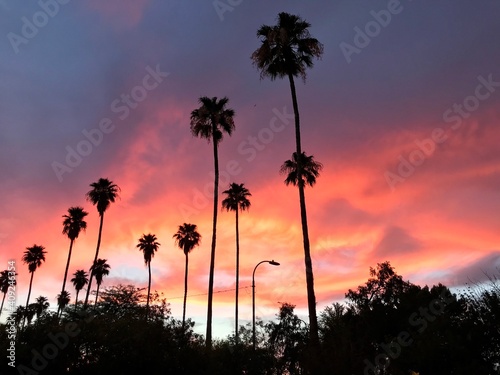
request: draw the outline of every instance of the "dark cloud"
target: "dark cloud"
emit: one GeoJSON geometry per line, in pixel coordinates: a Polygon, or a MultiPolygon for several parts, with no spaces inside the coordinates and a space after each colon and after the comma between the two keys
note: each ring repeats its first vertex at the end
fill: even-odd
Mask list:
{"type": "Polygon", "coordinates": [[[422,245],[420,241],[412,236],[403,228],[396,226],[391,226],[386,229],[382,237],[374,249],[373,254],[376,258],[384,258],[390,259],[397,256],[403,256],[418,250],[422,245]]]}

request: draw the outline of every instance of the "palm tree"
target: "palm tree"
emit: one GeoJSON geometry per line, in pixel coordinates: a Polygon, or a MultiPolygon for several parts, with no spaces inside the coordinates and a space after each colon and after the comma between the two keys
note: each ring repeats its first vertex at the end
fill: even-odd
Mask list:
{"type": "Polygon", "coordinates": [[[155,253],[158,249],[160,245],[157,241],[156,235],[152,234],[146,234],[148,235],[143,234],[143,236],[139,240],[139,242],[136,247],[140,249],[143,252],[145,264],[148,266],[148,273],[149,277],[148,282],[148,288],[146,309],[149,310],[149,306],[151,283],[151,261],[155,253]]]}
{"type": "Polygon", "coordinates": [[[43,296],[39,296],[35,301],[35,305],[34,303],[35,309],[35,313],[38,320],[42,314],[48,309],[50,305],[48,301],[47,297],[43,296]]]}
{"type": "Polygon", "coordinates": [[[58,307],[58,311],[60,311],[62,316],[62,312],[66,306],[70,303],[70,293],[66,291],[62,291],[61,293],[57,295],[56,300],[57,298],[58,307]]]}
{"type": "Polygon", "coordinates": [[[110,266],[107,262],[107,259],[98,259],[93,265],[91,268],[91,275],[94,274],[96,279],[97,286],[95,302],[94,307],[96,306],[98,299],[98,295],[100,286],[103,280],[103,277],[109,275],[109,272],[110,266]]]}
{"type": "Polygon", "coordinates": [[[75,311],[76,310],[78,299],[79,292],[83,289],[84,286],[88,284],[88,274],[83,270],[78,270],[74,273],[74,277],[71,280],[76,291],[75,307],[75,311]]]}
{"type": "Polygon", "coordinates": [[[222,192],[228,196],[222,201],[222,208],[224,208],[228,211],[235,211],[236,219],[236,287],[235,296],[235,338],[236,346],[238,343],[238,309],[239,287],[239,210],[243,211],[248,209],[251,204],[248,198],[252,194],[244,186],[244,184],[231,183],[228,190],[222,192]]]}
{"type": "MultiPolygon", "coordinates": [[[[28,311],[28,308],[32,285],[34,273],[41,265],[45,260],[45,256],[46,252],[44,246],[34,244],[33,246],[27,247],[25,252],[23,254],[22,259],[23,263],[27,264],[29,271],[31,274],[28,294],[25,309],[25,311],[28,311]]],[[[23,327],[24,325],[24,318],[23,320],[23,327]]]]}
{"type": "MultiPolygon", "coordinates": [[[[87,222],[83,219],[89,214],[83,208],[78,206],[76,207],[69,207],[67,215],[63,215],[63,229],[62,234],[67,235],[70,240],[70,244],[67,262],[64,275],[63,283],[61,291],[61,296],[65,290],[65,286],[67,278],[73,246],[75,240],[80,234],[81,230],[85,231],[87,227],[87,222]]],[[[60,311],[58,308],[58,313],[60,311]]]]}
{"type": "Polygon", "coordinates": [[[188,282],[188,254],[193,250],[195,246],[199,246],[201,239],[201,235],[197,231],[197,226],[194,224],[189,224],[185,223],[182,225],[180,225],[178,230],[173,236],[178,247],[184,252],[185,256],[185,274],[184,283],[185,291],[184,289],[183,312],[182,327],[184,328],[185,323],[186,307],[187,296],[188,282]]]}
{"type": "MultiPolygon", "coordinates": [[[[295,121],[296,155],[302,155],[300,128],[300,119],[294,79],[299,76],[305,80],[306,76],[306,69],[313,67],[313,58],[320,58],[323,52],[323,45],[316,39],[311,36],[308,29],[311,25],[297,16],[282,12],[278,16],[276,25],[272,26],[262,25],[257,32],[257,36],[261,41],[261,46],[253,52],[251,57],[255,66],[260,70],[261,78],[268,77],[272,80],[288,77],[291,91],[295,121]]],[[[304,189],[303,184],[298,184],[303,241],[310,326],[310,337],[313,345],[319,345],[318,327],[316,311],[313,270],[311,258],[304,189]]],[[[303,173],[300,159],[298,159],[297,172],[300,177],[303,173]]]]}
{"type": "Polygon", "coordinates": [[[235,114],[234,110],[226,108],[228,101],[227,96],[219,100],[215,97],[211,98],[205,97],[199,98],[200,107],[192,111],[191,115],[190,126],[193,135],[213,142],[214,166],[214,193],[213,224],[210,265],[207,310],[206,347],[211,349],[212,343],[212,309],[213,293],[214,271],[216,243],[217,211],[218,211],[218,190],[219,176],[218,153],[218,145],[222,141],[224,132],[231,136],[235,126],[233,118],[235,114]]]}
{"type": "Polygon", "coordinates": [[[5,270],[0,272],[0,292],[4,294],[3,295],[2,302],[0,308],[0,317],[2,312],[6,295],[9,289],[9,286],[15,286],[15,277],[11,280],[9,276],[9,270],[5,270]]]}
{"type": "MultiPolygon", "coordinates": [[[[100,222],[97,245],[93,265],[97,262],[100,246],[102,233],[104,214],[112,202],[113,204],[118,196],[120,188],[107,178],[100,178],[98,181],[90,184],[92,188],[86,195],[87,200],[97,207],[100,218],[100,222]]],[[[91,272],[84,304],[84,308],[86,308],[94,274],[95,273],[91,272]]]]}

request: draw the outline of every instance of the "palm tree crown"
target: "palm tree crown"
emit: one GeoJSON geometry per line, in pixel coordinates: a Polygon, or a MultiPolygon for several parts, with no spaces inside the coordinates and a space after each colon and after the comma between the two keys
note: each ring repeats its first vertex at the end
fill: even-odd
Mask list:
{"type": "Polygon", "coordinates": [[[37,317],[37,320],[50,306],[47,297],[43,296],[40,296],[36,298],[34,306],[35,306],[35,313],[37,317]]]}
{"type": "Polygon", "coordinates": [[[206,97],[200,97],[198,102],[202,105],[191,112],[191,120],[190,125],[192,134],[198,137],[207,139],[208,141],[213,140],[217,145],[223,138],[223,134],[224,132],[231,135],[235,127],[233,118],[235,114],[234,110],[226,108],[229,99],[225,97],[219,100],[215,97],[210,98],[206,97]]]}
{"type": "Polygon", "coordinates": [[[107,262],[107,259],[98,259],[91,268],[92,271],[95,276],[97,285],[100,286],[103,280],[103,277],[109,275],[109,272],[110,266],[107,262]]]}
{"type": "Polygon", "coordinates": [[[22,260],[24,263],[28,265],[29,272],[32,273],[36,271],[41,265],[45,260],[45,253],[46,255],[45,247],[36,244],[31,247],[27,247],[25,252],[23,253],[22,260]]]}
{"type": "Polygon", "coordinates": [[[244,187],[244,184],[231,183],[228,190],[222,192],[228,196],[222,201],[222,207],[228,211],[236,211],[239,209],[242,211],[247,210],[251,204],[248,198],[251,194],[248,189],[244,187]]]}
{"type": "Polygon", "coordinates": [[[98,212],[101,217],[105,211],[106,211],[110,204],[115,202],[116,198],[119,197],[118,193],[121,189],[119,187],[107,178],[101,178],[96,182],[89,184],[93,188],[86,193],[87,200],[97,207],[98,212]]]}
{"type": "Polygon", "coordinates": [[[285,161],[280,170],[280,174],[286,174],[285,185],[290,185],[291,184],[295,186],[299,185],[299,183],[303,186],[308,185],[312,187],[316,182],[316,180],[320,173],[323,167],[322,163],[315,161],[313,155],[307,156],[304,151],[301,153],[300,162],[302,169],[301,178],[299,178],[298,165],[299,161],[296,152],[294,152],[291,160],[285,161]]]}
{"type": "Polygon", "coordinates": [[[82,207],[76,206],[78,207],[70,207],[68,210],[68,214],[63,215],[63,229],[62,233],[68,236],[69,239],[73,241],[80,235],[81,229],[85,231],[87,227],[87,222],[83,219],[89,214],[82,207]]]}
{"type": "Polygon", "coordinates": [[[261,41],[261,45],[258,49],[254,51],[251,57],[255,66],[261,71],[261,78],[268,77],[272,80],[290,75],[295,77],[299,76],[305,79],[306,75],[306,68],[313,68],[313,57],[320,58],[323,52],[323,45],[316,39],[311,36],[308,29],[311,25],[297,16],[282,12],[278,16],[276,25],[272,26],[262,25],[257,32],[257,36],[261,41]]]}
{"type": "Polygon", "coordinates": [[[183,250],[184,254],[190,253],[192,249],[196,246],[198,246],[201,240],[201,235],[197,231],[197,225],[184,223],[183,225],[180,225],[178,230],[173,236],[178,247],[183,250]]]}
{"type": "Polygon", "coordinates": [[[74,273],[74,277],[71,280],[76,291],[78,292],[83,289],[83,288],[88,282],[88,275],[86,271],[82,270],[78,270],[74,273]]]}
{"type": "Polygon", "coordinates": [[[143,234],[143,236],[139,239],[139,243],[135,246],[143,252],[145,264],[148,265],[153,257],[155,253],[158,249],[160,245],[157,241],[156,235],[152,234],[143,234]]]}

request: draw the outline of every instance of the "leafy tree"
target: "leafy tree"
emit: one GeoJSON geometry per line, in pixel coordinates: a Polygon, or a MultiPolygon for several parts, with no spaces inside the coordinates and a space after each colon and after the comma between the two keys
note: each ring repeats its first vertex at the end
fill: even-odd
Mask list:
{"type": "Polygon", "coordinates": [[[74,241],[77,239],[81,231],[85,231],[87,227],[87,223],[84,219],[88,214],[82,207],[76,206],[78,207],[70,207],[68,210],[68,214],[63,215],[63,229],[62,234],[66,235],[70,240],[70,244],[66,266],[62,285],[61,294],[65,291],[65,287],[70,263],[74,241]]]}
{"type": "Polygon", "coordinates": [[[97,287],[95,301],[95,305],[97,304],[99,292],[100,284],[101,286],[104,276],[110,275],[109,274],[110,265],[107,263],[107,259],[98,259],[93,265],[91,268],[91,275],[94,274],[96,279],[97,287]]]}
{"type": "Polygon", "coordinates": [[[224,133],[231,135],[235,127],[233,118],[235,114],[234,110],[226,108],[229,99],[225,97],[219,100],[215,97],[210,98],[206,97],[199,97],[200,107],[192,111],[190,125],[191,131],[194,136],[204,138],[213,143],[214,166],[214,194],[213,223],[209,277],[207,312],[206,344],[207,348],[211,348],[212,342],[212,313],[213,291],[214,274],[216,243],[216,237],[218,202],[219,167],[218,158],[218,145],[222,141],[224,133]]]}
{"type": "MultiPolygon", "coordinates": [[[[277,24],[272,26],[264,25],[258,29],[257,36],[261,42],[260,47],[254,51],[251,57],[255,66],[260,70],[261,78],[268,77],[272,80],[279,78],[288,78],[291,91],[295,122],[296,155],[302,155],[300,124],[300,118],[294,78],[299,76],[306,80],[306,69],[313,67],[313,58],[320,58],[323,52],[323,45],[316,39],[311,36],[309,30],[310,24],[298,16],[282,12],[278,14],[277,24]]],[[[314,345],[319,344],[313,271],[310,250],[304,187],[300,182],[298,185],[304,248],[304,256],[305,264],[311,339],[314,345]]],[[[302,180],[303,169],[301,158],[297,158],[297,167],[298,181],[302,180]]]]}
{"type": "Polygon", "coordinates": [[[185,323],[186,307],[188,284],[188,254],[193,250],[195,246],[199,246],[201,239],[201,235],[197,231],[197,226],[194,224],[189,224],[185,223],[182,225],[180,225],[178,230],[173,236],[178,247],[184,252],[185,258],[185,267],[184,288],[183,311],[182,326],[184,327],[185,323]]]}
{"type": "Polygon", "coordinates": [[[76,309],[78,302],[78,297],[79,293],[83,288],[84,286],[88,284],[88,275],[86,271],[82,270],[78,270],[74,273],[74,277],[71,280],[76,291],[75,308],[76,309]]]}
{"type": "Polygon", "coordinates": [[[249,209],[251,204],[248,198],[251,194],[246,187],[242,184],[231,183],[228,190],[223,191],[223,194],[226,194],[226,198],[222,202],[222,207],[228,211],[234,211],[236,216],[236,275],[235,298],[235,332],[236,346],[238,343],[238,308],[239,286],[239,256],[240,252],[239,245],[239,210],[243,211],[249,209]]]}
{"type": "Polygon", "coordinates": [[[29,301],[31,292],[34,273],[41,265],[45,260],[45,256],[46,252],[44,246],[34,244],[33,246],[25,248],[26,250],[23,254],[22,259],[23,263],[27,264],[29,271],[31,275],[27,299],[25,307],[25,310],[28,310],[29,301]]]}
{"type": "Polygon", "coordinates": [[[153,234],[144,234],[139,240],[137,246],[143,253],[145,263],[148,268],[148,287],[146,307],[148,310],[149,306],[150,293],[151,285],[151,260],[154,256],[155,253],[158,249],[160,245],[157,241],[157,237],[153,234]]]}
{"type": "MultiPolygon", "coordinates": [[[[87,200],[97,207],[100,218],[100,222],[97,245],[93,265],[97,262],[101,242],[103,223],[104,215],[105,211],[109,208],[110,204],[115,202],[119,195],[120,188],[107,178],[100,178],[98,181],[90,184],[92,189],[86,193],[87,200]]],[[[88,303],[88,299],[92,284],[92,280],[95,275],[91,271],[84,305],[85,309],[88,303]]]]}

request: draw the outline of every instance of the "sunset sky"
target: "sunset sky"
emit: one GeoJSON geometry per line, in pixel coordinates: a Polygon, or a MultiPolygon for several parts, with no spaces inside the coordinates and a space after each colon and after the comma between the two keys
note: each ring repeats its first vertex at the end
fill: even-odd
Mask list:
{"type": "MultiPolygon", "coordinates": [[[[235,132],[220,143],[221,192],[232,182],[243,183],[252,193],[250,210],[240,216],[241,258],[240,324],[251,321],[251,273],[258,261],[275,259],[281,266],[261,265],[257,272],[257,315],[270,320],[278,310],[280,301],[295,304],[300,315],[307,316],[304,264],[297,188],[285,187],[279,168],[295,149],[291,96],[287,80],[261,80],[249,56],[260,45],[255,33],[262,24],[273,25],[280,11],[299,15],[311,24],[310,33],[324,44],[324,55],[308,73],[306,81],[296,80],[302,127],[303,149],[325,165],[315,187],[306,189],[306,195],[318,310],[343,299],[345,292],[367,281],[369,267],[388,260],[405,279],[420,285],[440,283],[457,288],[470,281],[479,282],[500,271],[500,44],[499,1],[268,1],[226,0],[216,1],[106,0],[21,2],[2,0],[0,4],[0,128],[0,270],[12,259],[18,262],[18,304],[25,304],[30,274],[20,258],[27,247],[36,244],[47,247],[46,262],[35,273],[31,299],[47,295],[53,308],[62,283],[69,242],[62,232],[62,217],[70,206],[83,206],[88,212],[88,229],[76,241],[69,273],[89,268],[95,252],[99,219],[96,208],[84,199],[90,183],[107,177],[121,188],[120,198],[105,214],[100,258],[107,258],[112,269],[103,286],[126,284],[147,287],[148,273],[136,244],[143,233],[154,233],[162,245],[152,261],[153,289],[164,294],[176,319],[182,316],[184,256],[171,237],[183,222],[198,224],[203,243],[190,254],[188,316],[196,320],[196,331],[205,333],[212,214],[213,160],[211,144],[190,135],[190,112],[197,107],[199,96],[229,97],[229,107],[235,110],[235,132]]],[[[214,291],[227,291],[214,295],[214,335],[224,338],[234,327],[235,213],[219,212],[214,291]]]]}

